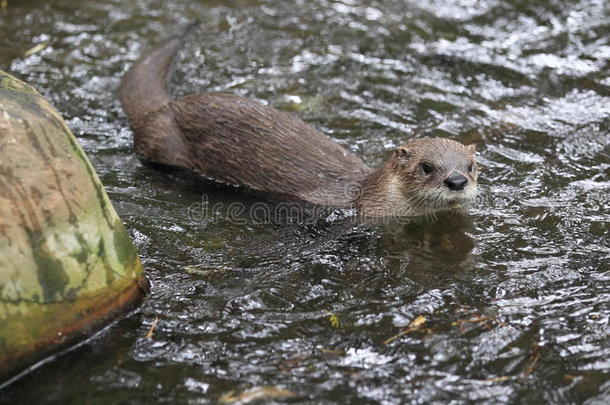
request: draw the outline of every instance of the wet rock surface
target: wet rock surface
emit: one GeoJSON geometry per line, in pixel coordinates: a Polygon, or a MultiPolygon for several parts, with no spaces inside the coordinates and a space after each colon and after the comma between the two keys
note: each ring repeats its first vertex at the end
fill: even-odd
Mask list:
{"type": "Polygon", "coordinates": [[[86,336],[143,297],[143,292],[139,284],[144,285],[141,265],[136,251],[92,167],[70,131],[56,111],[31,87],[0,70],[0,375],[5,379],[55,351],[86,336]]]}

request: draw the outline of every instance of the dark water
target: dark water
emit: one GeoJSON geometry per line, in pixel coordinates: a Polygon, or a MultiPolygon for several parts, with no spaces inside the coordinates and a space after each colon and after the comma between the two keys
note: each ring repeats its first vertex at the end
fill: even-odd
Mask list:
{"type": "Polygon", "coordinates": [[[441,1],[355,0],[333,1],[12,1],[0,14],[0,66],[35,86],[57,106],[89,155],[138,248],[153,286],[152,295],[138,312],[121,321],[81,347],[41,367],[0,392],[2,403],[216,403],[223,395],[269,385],[294,392],[293,396],[267,400],[277,403],[610,403],[610,251],[609,247],[610,129],[610,4],[605,1],[441,1]],[[177,95],[211,90],[242,94],[296,114],[376,166],[391,148],[411,137],[438,136],[480,144],[482,196],[469,217],[439,216],[436,221],[378,225],[353,225],[344,219],[346,212],[329,212],[309,222],[283,218],[265,222],[245,213],[237,219],[226,206],[235,201],[251,208],[257,201],[246,194],[204,185],[192,179],[143,166],[130,151],[131,135],[115,95],[122,72],[151,44],[171,34],[196,17],[202,20],[201,29],[191,36],[175,73],[174,90],[177,95]],[[427,322],[384,345],[421,315],[427,322]],[[45,42],[47,47],[24,58],[25,51],[45,42]],[[156,316],[159,320],[152,339],[145,337],[156,316]],[[198,204],[203,200],[217,209],[204,212],[198,204]]]}

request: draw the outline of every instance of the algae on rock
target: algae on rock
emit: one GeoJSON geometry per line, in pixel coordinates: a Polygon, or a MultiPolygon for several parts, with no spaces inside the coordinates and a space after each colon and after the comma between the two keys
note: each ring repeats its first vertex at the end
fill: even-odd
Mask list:
{"type": "Polygon", "coordinates": [[[71,132],[55,109],[32,87],[0,70],[0,378],[9,376],[67,344],[85,336],[142,297],[147,286],[137,253],[89,161],[71,132]]]}

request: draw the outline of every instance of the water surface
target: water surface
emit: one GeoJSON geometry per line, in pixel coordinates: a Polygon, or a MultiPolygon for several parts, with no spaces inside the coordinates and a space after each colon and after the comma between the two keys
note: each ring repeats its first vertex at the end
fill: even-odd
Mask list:
{"type": "Polygon", "coordinates": [[[610,170],[610,8],[604,0],[562,1],[405,1],[401,0],[233,1],[10,1],[0,13],[0,67],[33,84],[59,109],[85,149],[136,244],[154,289],[142,308],[68,354],[51,361],[0,392],[1,403],[216,403],[222,396],[264,386],[280,387],[295,394],[274,401],[296,403],[576,403],[599,404],[610,402],[610,251],[608,241],[610,170]],[[142,52],[197,17],[202,27],[189,38],[172,81],[176,96],[205,91],[238,93],[297,115],[370,163],[377,166],[392,148],[413,137],[439,136],[479,145],[482,195],[468,217],[441,215],[434,221],[372,225],[350,223],[348,213],[333,210],[304,222],[285,217],[263,222],[247,214],[234,215],[227,207],[237,201],[250,208],[258,201],[248,194],[205,184],[181,174],[161,172],[141,164],[131,151],[131,133],[116,97],[120,77],[142,52]],[[159,321],[151,339],[145,337],[156,317],[159,321]],[[31,54],[27,51],[41,43],[46,47],[31,54]],[[425,322],[398,336],[417,320],[425,322]],[[202,201],[217,209],[202,210],[202,201]]]}

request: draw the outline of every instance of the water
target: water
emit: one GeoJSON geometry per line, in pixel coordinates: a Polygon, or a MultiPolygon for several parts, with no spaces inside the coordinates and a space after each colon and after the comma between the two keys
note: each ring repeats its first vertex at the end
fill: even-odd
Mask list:
{"type": "Polygon", "coordinates": [[[0,18],[0,66],[37,87],[63,114],[91,159],[138,248],[154,288],[142,308],[70,353],[50,362],[0,392],[1,403],[214,403],[233,390],[235,396],[251,388],[271,386],[291,391],[293,395],[268,401],[298,403],[610,403],[610,275],[609,262],[610,6],[605,1],[429,1],[367,0],[274,2],[270,1],[9,1],[0,18]],[[328,212],[307,222],[278,217],[266,223],[250,215],[232,214],[227,207],[237,201],[250,208],[258,201],[248,194],[203,184],[191,178],[143,166],[130,150],[131,134],[116,97],[120,76],[143,51],[197,17],[202,27],[189,38],[173,79],[175,95],[206,91],[229,92],[257,99],[297,115],[373,165],[378,165],[391,149],[411,137],[441,136],[479,145],[482,196],[467,218],[441,214],[436,221],[378,225],[352,224],[342,212],[328,212]],[[41,43],[46,48],[24,58],[23,53],[41,43]],[[389,339],[424,319],[424,323],[384,344],[389,339]],[[145,337],[156,317],[159,321],[151,339],[145,337]],[[203,213],[201,199],[216,208],[203,213]]]}

